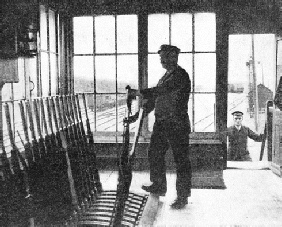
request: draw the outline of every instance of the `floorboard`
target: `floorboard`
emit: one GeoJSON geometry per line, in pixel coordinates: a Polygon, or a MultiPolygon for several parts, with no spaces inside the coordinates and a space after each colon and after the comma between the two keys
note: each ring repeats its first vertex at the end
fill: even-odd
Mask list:
{"type": "MultiPolygon", "coordinates": [[[[167,172],[168,191],[165,197],[159,197],[158,208],[152,226],[161,227],[196,226],[282,226],[282,178],[273,173],[269,168],[269,164],[266,153],[264,154],[263,161],[259,161],[260,149],[260,143],[250,142],[249,149],[253,162],[227,162],[227,169],[223,171],[223,176],[226,189],[192,189],[192,196],[189,198],[187,207],[182,210],[171,210],[170,205],[176,197],[175,183],[176,177],[175,172],[167,172]]],[[[141,189],[142,183],[149,183],[149,171],[142,171],[138,172],[133,172],[133,176],[130,191],[143,194],[146,193],[141,189]]],[[[115,189],[117,182],[117,172],[113,171],[102,171],[101,178],[105,189],[115,189]]]]}
{"type": "MultiPolygon", "coordinates": [[[[153,226],[232,226],[251,226],[282,226],[282,179],[270,170],[267,162],[228,162],[228,168],[223,172],[224,181],[226,185],[226,189],[192,189],[192,195],[189,199],[187,207],[182,210],[172,210],[169,205],[174,200],[176,195],[175,188],[175,182],[176,176],[174,172],[167,172],[168,191],[165,197],[159,197],[159,202],[153,226]]],[[[141,188],[142,184],[149,181],[149,172],[134,172],[130,191],[143,194],[145,193],[141,188]]],[[[101,177],[105,190],[116,188],[117,178],[117,172],[103,171],[101,177]]]]}

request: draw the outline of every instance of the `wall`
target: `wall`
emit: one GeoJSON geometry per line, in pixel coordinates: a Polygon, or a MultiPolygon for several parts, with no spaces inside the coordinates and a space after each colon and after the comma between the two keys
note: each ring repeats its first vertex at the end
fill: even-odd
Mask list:
{"type": "MultiPolygon", "coordinates": [[[[192,175],[193,188],[224,188],[223,175],[223,171],[226,167],[225,156],[225,150],[218,137],[214,134],[209,134],[203,133],[200,137],[196,138],[195,134],[190,136],[195,138],[190,140],[190,145],[189,156],[191,161],[193,174],[192,175]]],[[[95,151],[97,155],[98,170],[117,170],[118,166],[118,158],[122,151],[123,147],[123,143],[95,143],[95,151]]],[[[148,142],[140,142],[136,149],[136,154],[133,167],[133,170],[138,171],[149,171],[149,163],[147,157],[148,142]]],[[[166,154],[166,166],[168,171],[175,171],[175,165],[173,158],[172,151],[169,149],[166,154]]]]}

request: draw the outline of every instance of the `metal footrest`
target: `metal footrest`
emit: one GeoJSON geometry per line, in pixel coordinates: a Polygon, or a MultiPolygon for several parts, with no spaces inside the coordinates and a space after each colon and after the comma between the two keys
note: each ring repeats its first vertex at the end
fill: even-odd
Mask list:
{"type": "MultiPolygon", "coordinates": [[[[79,217],[78,226],[82,227],[91,226],[112,226],[113,219],[114,215],[114,210],[116,198],[116,191],[112,190],[107,190],[109,191],[104,191],[98,195],[94,203],[79,217]]],[[[137,226],[142,215],[142,213],[148,198],[148,195],[141,195],[134,193],[130,192],[127,200],[125,203],[124,216],[123,214],[122,225],[125,226],[137,226]]]]}

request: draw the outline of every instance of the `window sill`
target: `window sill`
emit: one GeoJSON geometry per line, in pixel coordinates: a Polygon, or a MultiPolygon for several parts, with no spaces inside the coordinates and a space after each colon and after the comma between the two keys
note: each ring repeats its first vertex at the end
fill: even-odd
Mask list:
{"type": "MultiPolygon", "coordinates": [[[[194,132],[190,134],[190,144],[221,144],[221,142],[219,138],[218,133],[212,132],[194,132]]],[[[96,133],[94,136],[94,142],[97,143],[123,143],[123,137],[122,133],[108,133],[104,132],[106,133],[96,133]]],[[[149,143],[150,139],[151,133],[147,133],[142,135],[139,137],[138,143],[149,143]]],[[[130,141],[132,142],[134,138],[134,133],[130,133],[130,141]]]]}

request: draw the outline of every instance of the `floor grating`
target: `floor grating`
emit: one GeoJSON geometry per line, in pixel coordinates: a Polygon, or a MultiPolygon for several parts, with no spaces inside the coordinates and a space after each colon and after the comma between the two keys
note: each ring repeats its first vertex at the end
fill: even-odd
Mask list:
{"type": "MultiPolygon", "coordinates": [[[[109,191],[104,191],[98,196],[93,204],[79,217],[78,224],[79,227],[96,226],[112,226],[116,196],[116,191],[112,190],[107,190],[109,191]]],[[[142,213],[148,198],[148,195],[143,195],[135,193],[130,192],[127,201],[125,202],[125,206],[124,213],[122,221],[122,226],[126,226],[131,227],[138,226],[139,221],[142,215],[142,213]]]]}

